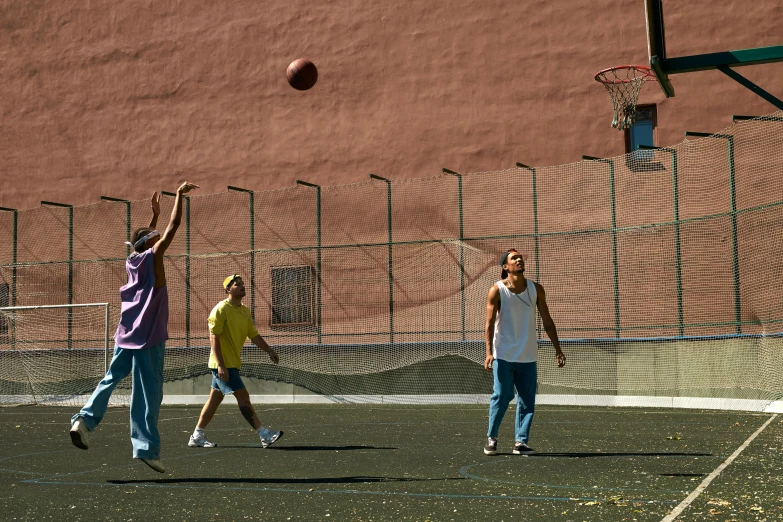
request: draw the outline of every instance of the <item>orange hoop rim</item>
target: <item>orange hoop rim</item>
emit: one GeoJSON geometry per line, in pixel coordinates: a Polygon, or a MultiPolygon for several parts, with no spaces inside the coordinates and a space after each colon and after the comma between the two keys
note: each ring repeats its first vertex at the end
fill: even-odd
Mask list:
{"type": "Polygon", "coordinates": [[[630,83],[638,80],[647,81],[651,81],[656,80],[655,75],[651,68],[640,65],[623,65],[606,68],[595,74],[595,80],[605,85],[616,85],[630,83]],[[631,70],[639,74],[631,78],[621,78],[617,77],[612,79],[607,78],[603,75],[607,73],[612,72],[616,73],[622,70],[631,70]]]}

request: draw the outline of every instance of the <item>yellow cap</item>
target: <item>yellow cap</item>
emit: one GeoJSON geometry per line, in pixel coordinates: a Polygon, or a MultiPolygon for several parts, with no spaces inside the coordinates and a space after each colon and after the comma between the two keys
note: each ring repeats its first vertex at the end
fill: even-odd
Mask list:
{"type": "Polygon", "coordinates": [[[241,278],[241,274],[234,274],[230,276],[229,276],[224,279],[223,284],[224,289],[228,289],[231,284],[235,279],[240,278],[241,278]]]}

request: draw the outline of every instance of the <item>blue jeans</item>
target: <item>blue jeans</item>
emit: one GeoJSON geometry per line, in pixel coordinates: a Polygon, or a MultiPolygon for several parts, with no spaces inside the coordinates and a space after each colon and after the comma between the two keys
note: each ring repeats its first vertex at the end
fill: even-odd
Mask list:
{"type": "Polygon", "coordinates": [[[494,386],[493,393],[490,399],[488,437],[497,438],[500,426],[509,404],[513,398],[515,387],[518,395],[516,411],[515,440],[524,443],[528,442],[530,429],[534,413],[537,381],[537,362],[528,363],[510,362],[496,359],[493,364],[494,386]]]}
{"type": "Polygon", "coordinates": [[[80,412],[72,417],[74,423],[78,417],[82,417],[88,429],[93,432],[105,415],[112,392],[118,383],[132,372],[132,387],[130,407],[130,431],[134,458],[159,459],[160,451],[160,438],[157,426],[160,407],[163,396],[163,375],[165,348],[165,342],[143,349],[124,349],[116,346],[108,371],[80,412]]]}

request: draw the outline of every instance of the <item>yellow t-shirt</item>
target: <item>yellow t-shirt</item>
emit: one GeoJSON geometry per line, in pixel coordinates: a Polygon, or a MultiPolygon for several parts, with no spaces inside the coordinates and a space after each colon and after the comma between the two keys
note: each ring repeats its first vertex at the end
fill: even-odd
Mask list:
{"type": "MultiPolygon", "coordinates": [[[[219,335],[223,360],[225,367],[241,369],[241,363],[240,354],[246,339],[251,339],[259,335],[253,323],[249,308],[243,305],[236,307],[227,298],[216,305],[211,312],[208,320],[210,334],[219,335]]],[[[211,353],[208,366],[212,369],[217,369],[217,361],[211,353]]]]}

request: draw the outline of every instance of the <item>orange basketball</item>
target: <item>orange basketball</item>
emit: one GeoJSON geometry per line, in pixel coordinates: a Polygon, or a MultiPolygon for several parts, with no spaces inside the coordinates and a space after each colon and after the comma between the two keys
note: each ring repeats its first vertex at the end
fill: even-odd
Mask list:
{"type": "Polygon", "coordinates": [[[288,67],[286,73],[287,79],[290,85],[295,89],[304,91],[313,87],[317,81],[318,73],[316,66],[310,61],[304,58],[300,58],[293,61],[288,67]]]}

